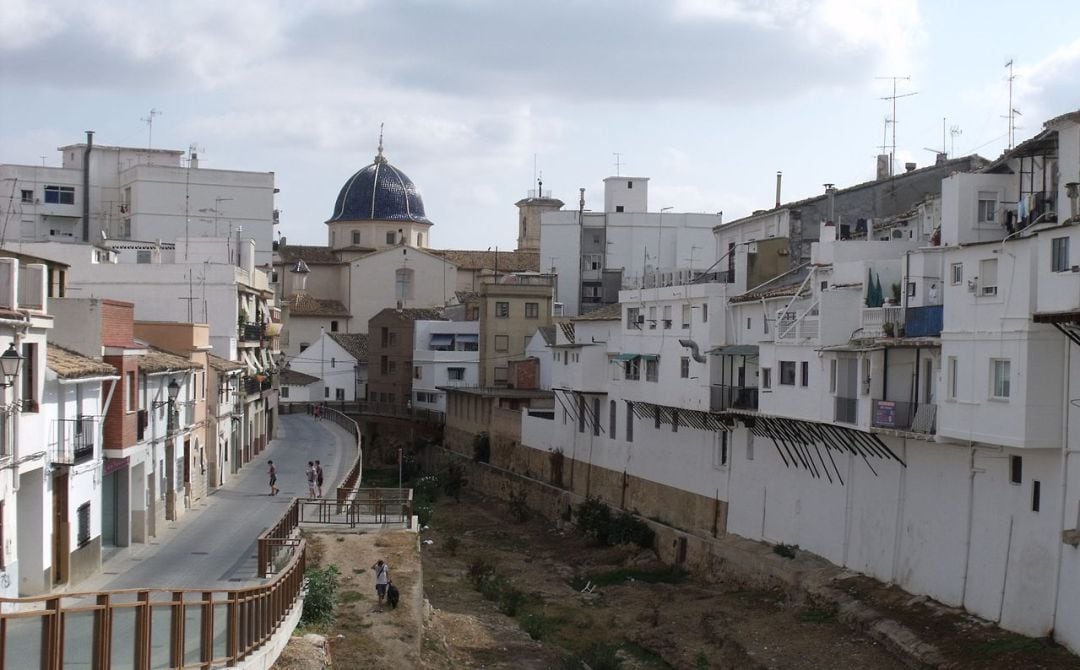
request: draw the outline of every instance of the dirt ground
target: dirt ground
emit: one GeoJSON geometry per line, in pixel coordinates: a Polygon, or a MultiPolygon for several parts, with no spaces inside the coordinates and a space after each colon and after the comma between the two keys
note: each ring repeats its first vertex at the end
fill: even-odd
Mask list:
{"type": "MultiPolygon", "coordinates": [[[[516,523],[506,502],[467,495],[459,502],[444,497],[436,503],[430,526],[419,535],[400,531],[383,534],[322,534],[313,539],[315,560],[324,565],[336,564],[343,574],[337,620],[329,629],[312,631],[327,634],[333,667],[444,670],[463,668],[583,668],[671,668],[857,668],[871,670],[920,666],[911,659],[895,655],[862,628],[848,626],[834,605],[775,590],[747,587],[735,582],[706,582],[693,575],[676,583],[642,581],[666,572],[651,553],[630,548],[598,548],[572,529],[538,518],[516,523]],[[378,556],[387,559],[403,596],[398,610],[377,612],[371,565],[378,556]],[[480,593],[469,571],[487,573],[486,592],[480,593]]],[[[965,614],[863,577],[852,576],[833,582],[836,589],[911,629],[939,652],[941,668],[1077,668],[1080,660],[1053,644],[1009,634],[965,614]]],[[[326,667],[319,654],[302,642],[292,643],[275,667],[288,670],[326,667]]]]}

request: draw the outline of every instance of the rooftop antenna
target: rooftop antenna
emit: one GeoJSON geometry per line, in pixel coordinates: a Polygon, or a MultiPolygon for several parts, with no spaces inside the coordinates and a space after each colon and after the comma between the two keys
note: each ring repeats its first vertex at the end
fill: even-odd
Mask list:
{"type": "Polygon", "coordinates": [[[942,144],[940,149],[934,148],[924,147],[924,150],[932,152],[939,156],[947,157],[949,156],[947,140],[946,139],[947,134],[946,127],[946,118],[943,116],[942,123],[942,144]]]}
{"type": "Polygon", "coordinates": [[[950,137],[950,155],[955,156],[955,141],[956,137],[962,134],[961,128],[957,125],[952,125],[949,131],[950,137]]]}
{"type": "Polygon", "coordinates": [[[620,171],[623,164],[621,161],[621,153],[617,152],[612,152],[615,157],[616,176],[622,176],[620,171]]]}
{"type": "Polygon", "coordinates": [[[153,107],[148,113],[148,117],[142,117],[141,120],[148,125],[148,150],[152,149],[152,126],[154,117],[162,115],[162,112],[153,107]]]}
{"type": "Polygon", "coordinates": [[[543,198],[542,179],[542,170],[538,173],[537,182],[537,198],[543,198]]]}
{"type": "Polygon", "coordinates": [[[897,93],[897,82],[901,80],[910,81],[911,76],[887,76],[883,77],[875,77],[875,79],[892,81],[892,95],[880,97],[883,100],[891,101],[892,109],[892,115],[890,119],[887,119],[887,124],[891,124],[892,130],[890,157],[890,174],[894,174],[894,166],[896,150],[896,127],[897,123],[896,106],[896,100],[900,98],[914,96],[918,92],[911,92],[900,94],[897,93]]]}
{"type": "Polygon", "coordinates": [[[383,140],[384,128],[384,123],[381,122],[380,125],[379,140],[378,142],[377,155],[374,162],[378,163],[382,163],[387,162],[383,154],[384,152],[383,140]]]}
{"type": "Polygon", "coordinates": [[[1015,117],[1021,113],[1013,107],[1013,82],[1016,77],[1013,71],[1014,61],[1012,58],[1004,66],[1008,68],[1009,73],[1007,78],[1008,86],[1008,113],[1006,117],[1008,120],[1008,149],[1010,150],[1014,147],[1015,139],[1015,117]]]}

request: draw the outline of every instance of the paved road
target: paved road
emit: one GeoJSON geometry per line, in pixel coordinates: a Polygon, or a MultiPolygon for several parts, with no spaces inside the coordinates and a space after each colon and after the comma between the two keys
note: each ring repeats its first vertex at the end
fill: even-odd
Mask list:
{"type": "Polygon", "coordinates": [[[257,578],[255,538],[277,520],[294,496],[308,496],[305,472],[307,461],[321,460],[325,476],[324,495],[330,495],[351,464],[355,453],[351,435],[330,421],[315,422],[309,415],[286,415],[280,417],[278,437],[224,486],[197,504],[177,522],[168,522],[166,531],[150,543],[122,553],[103,565],[103,575],[89,582],[80,583],[73,590],[81,591],[154,587],[202,587],[235,588],[257,578]],[[273,460],[278,470],[279,496],[269,497],[267,460],[273,460]]]}

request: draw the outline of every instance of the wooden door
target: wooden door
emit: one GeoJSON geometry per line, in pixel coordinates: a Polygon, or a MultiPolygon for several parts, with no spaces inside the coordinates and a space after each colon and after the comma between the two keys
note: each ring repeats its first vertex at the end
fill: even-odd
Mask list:
{"type": "Polygon", "coordinates": [[[68,474],[64,472],[55,476],[53,480],[53,521],[52,566],[53,584],[60,584],[66,583],[68,578],[68,567],[70,540],[70,526],[68,516],[68,474]]]}

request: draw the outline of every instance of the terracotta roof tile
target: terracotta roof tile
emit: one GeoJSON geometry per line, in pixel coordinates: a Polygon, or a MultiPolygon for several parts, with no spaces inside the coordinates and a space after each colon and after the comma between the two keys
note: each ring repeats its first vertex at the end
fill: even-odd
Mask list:
{"type": "Polygon", "coordinates": [[[73,379],[97,377],[116,374],[116,370],[113,366],[52,344],[48,344],[46,352],[48,369],[56,373],[58,377],[65,379],[73,379]]]}
{"type": "Polygon", "coordinates": [[[328,333],[329,337],[347,351],[352,357],[358,361],[366,361],[368,352],[368,334],[362,333],[328,333]]]}
{"type": "Polygon", "coordinates": [[[211,368],[219,372],[227,372],[244,369],[245,367],[243,363],[231,361],[227,359],[211,354],[208,354],[208,363],[211,368]]]}
{"type": "Polygon", "coordinates": [[[279,246],[276,253],[275,264],[293,265],[298,260],[302,259],[309,265],[335,265],[343,263],[335,251],[331,250],[329,246],[299,245],[279,246]]]}
{"type": "Polygon", "coordinates": [[[318,381],[318,377],[310,375],[297,371],[289,369],[285,369],[280,374],[280,383],[283,385],[288,385],[305,386],[318,381]]]}
{"type": "Polygon", "coordinates": [[[299,292],[292,295],[286,300],[291,316],[325,316],[350,317],[349,312],[342,302],[335,300],[315,298],[306,292],[299,292]]]}
{"type": "Polygon", "coordinates": [[[499,271],[514,272],[539,271],[540,257],[539,252],[525,251],[498,251],[472,250],[427,250],[433,254],[442,257],[461,269],[470,270],[493,270],[497,268],[499,271]]]}
{"type": "Polygon", "coordinates": [[[599,308],[577,317],[572,317],[572,321],[612,320],[621,320],[621,305],[617,303],[613,303],[599,308]]]}
{"type": "Polygon", "coordinates": [[[160,349],[150,347],[148,353],[139,357],[139,367],[141,372],[153,374],[154,373],[173,371],[200,369],[200,365],[185,357],[170,353],[160,349]]]}

